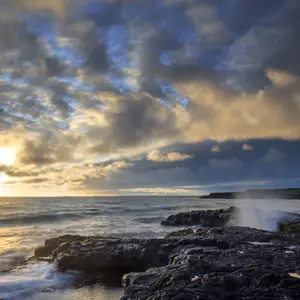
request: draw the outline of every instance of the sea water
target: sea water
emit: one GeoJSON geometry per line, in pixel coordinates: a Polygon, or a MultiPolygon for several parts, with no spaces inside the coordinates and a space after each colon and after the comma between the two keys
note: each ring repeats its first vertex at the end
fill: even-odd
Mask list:
{"type": "MultiPolygon", "coordinates": [[[[199,199],[195,197],[103,197],[63,198],[0,198],[0,271],[7,270],[13,270],[8,272],[0,273],[0,299],[31,300],[52,300],[56,299],[69,300],[79,299],[104,300],[115,300],[120,298],[122,290],[118,287],[106,287],[100,285],[78,289],[72,289],[71,284],[77,274],[56,272],[55,265],[43,262],[30,264],[20,268],[16,268],[24,258],[31,255],[36,247],[44,243],[45,239],[65,234],[96,235],[111,237],[162,237],[177,228],[160,226],[160,220],[172,214],[192,210],[226,208],[232,205],[239,205],[239,202],[233,200],[207,199],[199,199]]],[[[284,211],[300,211],[300,201],[294,200],[284,200],[284,211]]]]}

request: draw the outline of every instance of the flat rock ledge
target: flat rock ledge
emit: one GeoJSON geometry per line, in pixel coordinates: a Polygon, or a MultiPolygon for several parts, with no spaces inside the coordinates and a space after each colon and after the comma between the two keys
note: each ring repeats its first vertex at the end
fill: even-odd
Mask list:
{"type": "Polygon", "coordinates": [[[35,259],[56,261],[58,270],[63,271],[75,270],[83,273],[94,282],[100,281],[113,276],[117,276],[120,283],[123,275],[123,300],[193,300],[197,299],[214,300],[221,299],[225,300],[272,299],[293,300],[300,299],[300,278],[296,278],[300,271],[300,234],[288,234],[274,233],[254,229],[238,227],[217,227],[209,229],[192,229],[168,236],[162,239],[123,239],[96,237],[64,236],[46,241],[44,246],[37,249],[35,253],[35,259]]]}

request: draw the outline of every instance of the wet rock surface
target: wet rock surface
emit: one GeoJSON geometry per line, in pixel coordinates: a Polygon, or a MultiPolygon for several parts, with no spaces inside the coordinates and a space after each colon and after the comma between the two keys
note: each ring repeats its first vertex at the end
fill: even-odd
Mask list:
{"type": "Polygon", "coordinates": [[[101,275],[108,276],[116,275],[121,276],[125,273],[132,271],[143,271],[149,268],[163,265],[168,263],[171,247],[165,247],[166,243],[164,239],[124,239],[96,237],[65,236],[57,238],[54,238],[46,241],[44,246],[38,248],[35,252],[34,258],[38,260],[45,260],[46,255],[49,262],[57,262],[57,267],[59,271],[80,271],[89,276],[97,276],[101,275]]]}
{"type": "Polygon", "coordinates": [[[158,268],[153,268],[141,273],[132,273],[124,276],[123,281],[124,295],[122,300],[136,299],[147,300],[162,299],[166,300],[181,299],[204,299],[226,299],[230,300],[239,299],[243,300],[250,299],[300,299],[300,279],[292,277],[288,274],[300,272],[300,238],[296,236],[286,236],[253,229],[231,227],[233,228],[221,228],[209,230],[196,238],[184,239],[178,239],[177,244],[181,245],[177,250],[177,254],[171,258],[168,265],[158,268]]]}

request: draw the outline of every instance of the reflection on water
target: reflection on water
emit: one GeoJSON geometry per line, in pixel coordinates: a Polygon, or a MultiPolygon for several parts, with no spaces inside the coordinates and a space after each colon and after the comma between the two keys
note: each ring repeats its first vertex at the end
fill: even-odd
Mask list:
{"type": "Polygon", "coordinates": [[[25,246],[22,242],[22,236],[27,235],[28,233],[27,229],[23,227],[16,227],[14,228],[1,228],[0,231],[0,237],[1,241],[0,246],[0,254],[9,250],[13,248],[16,249],[20,249],[24,247],[25,246]]]}
{"type": "Polygon", "coordinates": [[[9,270],[19,265],[29,255],[32,250],[31,245],[27,245],[23,243],[23,239],[22,236],[28,234],[26,228],[19,227],[21,228],[1,228],[0,231],[0,272],[2,271],[9,270]]]}

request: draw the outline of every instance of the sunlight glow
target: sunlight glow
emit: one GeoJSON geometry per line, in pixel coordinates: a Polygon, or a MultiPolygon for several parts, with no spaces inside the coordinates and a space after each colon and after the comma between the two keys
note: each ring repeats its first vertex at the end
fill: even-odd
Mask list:
{"type": "Polygon", "coordinates": [[[12,148],[4,147],[0,147],[0,165],[13,165],[15,161],[16,157],[16,151],[12,148]]]}
{"type": "Polygon", "coordinates": [[[3,183],[7,181],[9,177],[4,173],[0,173],[0,189],[1,187],[1,183],[3,183]]]}

